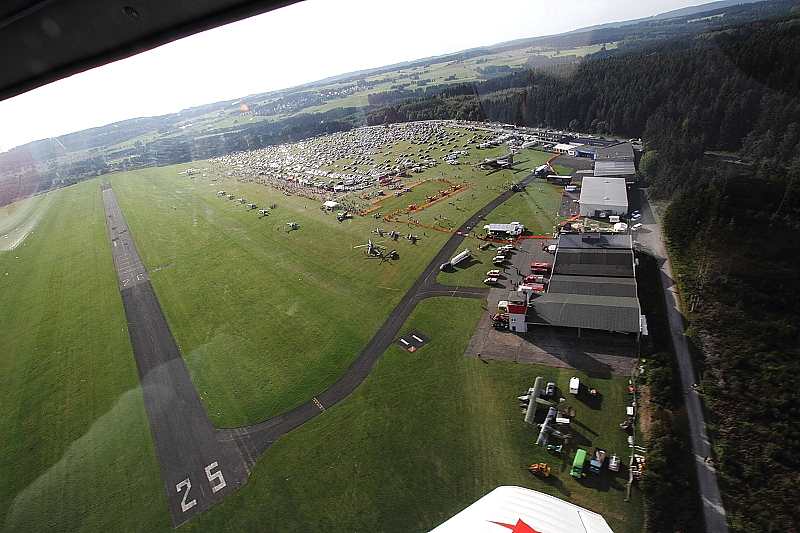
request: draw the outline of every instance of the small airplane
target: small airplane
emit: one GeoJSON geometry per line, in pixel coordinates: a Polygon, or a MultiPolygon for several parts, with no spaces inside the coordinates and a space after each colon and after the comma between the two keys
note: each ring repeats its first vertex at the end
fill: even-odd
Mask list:
{"type": "Polygon", "coordinates": [[[293,230],[297,230],[299,225],[295,222],[287,222],[284,227],[287,229],[287,233],[293,230]]]}
{"type": "Polygon", "coordinates": [[[376,234],[380,236],[384,236],[383,235],[384,230],[380,228],[374,228],[376,229],[372,230],[372,233],[376,234]]]}
{"type": "Polygon", "coordinates": [[[261,217],[269,216],[270,215],[269,211],[265,209],[262,209],[258,211],[258,214],[262,216],[261,217]]]}
{"type": "Polygon", "coordinates": [[[256,204],[252,203],[248,203],[246,207],[251,210],[256,209],[258,206],[256,204]]]}
{"type": "Polygon", "coordinates": [[[407,234],[405,238],[410,241],[414,244],[416,244],[416,242],[419,238],[418,235],[411,234],[407,234]]]}
{"type": "Polygon", "coordinates": [[[373,257],[382,257],[382,250],[387,247],[372,242],[370,238],[366,244],[356,246],[353,248],[365,248],[364,252],[366,256],[373,257]]]}
{"type": "Polygon", "coordinates": [[[347,211],[343,211],[345,212],[339,212],[337,215],[337,219],[339,222],[343,221],[348,218],[352,218],[352,215],[347,211]]]}
{"type": "Polygon", "coordinates": [[[391,239],[396,241],[400,235],[397,231],[393,230],[389,232],[388,235],[391,239]]]}

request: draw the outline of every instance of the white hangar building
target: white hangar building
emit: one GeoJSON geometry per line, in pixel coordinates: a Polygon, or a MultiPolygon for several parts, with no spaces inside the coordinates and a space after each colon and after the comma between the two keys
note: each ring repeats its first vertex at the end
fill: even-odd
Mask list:
{"type": "Polygon", "coordinates": [[[628,208],[626,182],[625,178],[601,177],[583,177],[580,200],[580,216],[597,217],[603,217],[611,215],[626,215],[628,208]]]}

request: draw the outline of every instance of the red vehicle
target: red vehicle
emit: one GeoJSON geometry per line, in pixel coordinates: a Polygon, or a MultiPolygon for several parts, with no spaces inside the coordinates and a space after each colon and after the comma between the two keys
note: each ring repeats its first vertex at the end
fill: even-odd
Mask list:
{"type": "Polygon", "coordinates": [[[540,262],[531,262],[531,271],[533,274],[544,273],[548,273],[552,270],[552,266],[550,263],[540,262]]]}

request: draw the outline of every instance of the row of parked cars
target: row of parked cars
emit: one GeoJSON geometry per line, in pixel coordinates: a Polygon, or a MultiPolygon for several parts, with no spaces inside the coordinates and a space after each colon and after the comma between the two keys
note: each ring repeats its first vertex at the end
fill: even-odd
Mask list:
{"type": "Polygon", "coordinates": [[[635,222],[640,219],[642,215],[641,215],[640,211],[636,210],[630,213],[629,218],[629,222],[632,223],[630,227],[631,231],[638,231],[644,225],[640,222],[635,222]]]}

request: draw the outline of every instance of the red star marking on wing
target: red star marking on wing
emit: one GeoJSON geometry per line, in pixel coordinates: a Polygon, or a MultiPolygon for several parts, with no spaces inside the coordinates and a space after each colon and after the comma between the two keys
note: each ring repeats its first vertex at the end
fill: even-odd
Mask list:
{"type": "Polygon", "coordinates": [[[491,521],[491,522],[509,529],[514,533],[540,533],[525,523],[520,519],[518,519],[517,523],[514,525],[491,521]]]}

